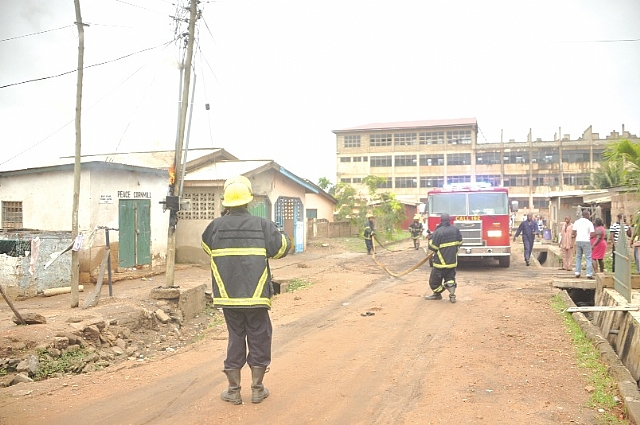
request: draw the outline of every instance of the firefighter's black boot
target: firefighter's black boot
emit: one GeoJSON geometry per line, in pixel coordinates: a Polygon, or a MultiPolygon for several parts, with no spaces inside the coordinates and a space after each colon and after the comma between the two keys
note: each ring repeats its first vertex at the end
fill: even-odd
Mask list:
{"type": "Polygon", "coordinates": [[[269,396],[269,392],[267,388],[262,384],[263,379],[266,372],[266,367],[251,367],[252,375],[252,403],[259,403],[269,396]]]}
{"type": "Polygon", "coordinates": [[[442,295],[439,293],[435,293],[430,296],[425,296],[424,299],[427,300],[440,300],[442,299],[442,295]]]}
{"type": "Polygon", "coordinates": [[[451,303],[455,303],[456,301],[455,291],[457,284],[454,282],[445,282],[444,286],[449,291],[450,295],[449,294],[449,299],[451,303]]]}
{"type": "Polygon", "coordinates": [[[241,385],[240,386],[241,378],[241,369],[226,369],[222,371],[227,375],[229,385],[228,389],[224,390],[221,395],[221,399],[235,405],[239,405],[242,404],[241,393],[240,395],[241,385]]]}

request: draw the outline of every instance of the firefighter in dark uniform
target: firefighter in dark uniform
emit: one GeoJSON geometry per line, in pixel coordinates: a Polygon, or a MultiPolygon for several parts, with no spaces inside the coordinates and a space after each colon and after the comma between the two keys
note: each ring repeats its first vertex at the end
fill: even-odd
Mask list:
{"type": "Polygon", "coordinates": [[[420,246],[420,239],[422,235],[423,225],[420,221],[421,217],[420,214],[415,214],[413,223],[409,227],[409,231],[410,231],[414,246],[415,249],[418,250],[420,246]]]}
{"type": "Polygon", "coordinates": [[[369,213],[367,216],[367,220],[365,224],[364,234],[364,238],[367,251],[367,254],[371,255],[373,248],[373,238],[375,235],[375,231],[373,219],[373,214],[369,213]]]}
{"type": "Polygon", "coordinates": [[[430,274],[429,283],[430,287],[433,291],[433,295],[425,296],[425,300],[442,300],[442,292],[446,288],[449,292],[449,299],[451,303],[456,303],[455,289],[457,285],[455,280],[457,263],[458,252],[459,248],[462,243],[462,236],[460,230],[451,224],[449,214],[445,213],[441,215],[441,222],[434,231],[429,242],[428,248],[434,252],[433,257],[433,267],[430,274]]]}
{"type": "Polygon", "coordinates": [[[202,236],[202,247],[209,256],[212,274],[213,298],[214,306],[222,308],[229,335],[226,358],[223,371],[227,376],[229,386],[221,395],[222,399],[233,404],[242,404],[241,393],[241,369],[246,363],[250,366],[252,377],[252,403],[259,403],[269,396],[269,390],[261,383],[271,361],[272,327],[269,311],[274,293],[268,259],[285,257],[291,246],[290,239],[271,222],[261,217],[252,216],[246,206],[253,198],[251,182],[242,175],[229,179],[225,184],[223,206],[228,208],[228,214],[214,220],[206,228],[202,236]]]}

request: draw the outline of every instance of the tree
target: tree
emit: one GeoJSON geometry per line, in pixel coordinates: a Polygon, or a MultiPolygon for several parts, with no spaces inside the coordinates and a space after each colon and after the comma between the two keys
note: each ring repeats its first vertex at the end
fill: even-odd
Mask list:
{"type": "Polygon", "coordinates": [[[359,225],[365,222],[360,220],[358,212],[366,209],[366,200],[359,194],[357,190],[350,185],[345,183],[338,183],[335,187],[334,195],[337,201],[336,208],[336,220],[343,220],[348,219],[352,225],[359,225]]]}
{"type": "Polygon", "coordinates": [[[640,142],[632,142],[627,139],[614,142],[607,147],[603,155],[606,163],[612,164],[619,163],[621,168],[621,184],[636,187],[640,186],[640,142]]]}
{"type": "Polygon", "coordinates": [[[324,177],[320,177],[317,184],[319,187],[328,193],[332,195],[336,194],[335,193],[336,186],[328,179],[324,177]]]}
{"type": "Polygon", "coordinates": [[[604,161],[601,166],[594,174],[594,187],[600,189],[605,189],[622,185],[623,162],[619,160],[604,161]]]}
{"type": "MultiPolygon", "coordinates": [[[[401,223],[403,222],[406,217],[403,205],[396,199],[395,193],[389,192],[378,192],[378,188],[387,182],[386,178],[372,175],[370,175],[362,179],[362,183],[367,186],[369,193],[369,204],[372,205],[372,212],[376,218],[377,229],[383,230],[390,233],[401,223]]],[[[366,212],[361,212],[362,219],[365,220],[366,212]]]]}

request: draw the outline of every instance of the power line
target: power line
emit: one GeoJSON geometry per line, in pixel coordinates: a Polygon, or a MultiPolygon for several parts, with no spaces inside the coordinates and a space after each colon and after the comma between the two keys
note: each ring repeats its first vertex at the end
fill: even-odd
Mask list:
{"type": "MultiPolygon", "coordinates": [[[[75,118],[64,124],[59,128],[50,134],[34,144],[10,158],[0,163],[2,165],[28,152],[61,131],[70,124],[74,122],[75,118]]],[[[115,87],[95,102],[86,108],[85,107],[85,111],[89,111],[101,102],[129,80],[141,70],[149,63],[144,64],[123,80],[115,87]]],[[[124,134],[124,132],[118,144],[118,148],[116,148],[116,153],[124,134]]],[[[165,43],[165,47],[169,45],[171,43],[165,43]]],[[[156,77],[155,78],[155,74],[153,79],[152,84],[156,77]]],[[[130,121],[127,125],[127,129],[130,123],[130,121]]],[[[146,89],[145,91],[145,97],[146,95],[146,89]]]]}
{"type": "Polygon", "coordinates": [[[28,37],[42,34],[67,28],[71,27],[75,27],[75,25],[71,24],[69,25],[53,29],[41,31],[39,32],[27,34],[19,36],[12,37],[4,39],[0,39],[0,42],[10,41],[13,40],[28,37]]]}
{"type": "MultiPolygon", "coordinates": [[[[95,64],[84,67],[83,69],[87,69],[111,63],[127,58],[131,56],[161,47],[164,47],[176,40],[171,40],[171,41],[164,43],[160,45],[143,49],[139,51],[128,54],[121,57],[95,64]]],[[[23,84],[55,78],[77,72],[77,68],[69,71],[54,75],[50,76],[37,78],[9,84],[1,86],[0,85],[0,89],[2,89],[23,84]]]]}

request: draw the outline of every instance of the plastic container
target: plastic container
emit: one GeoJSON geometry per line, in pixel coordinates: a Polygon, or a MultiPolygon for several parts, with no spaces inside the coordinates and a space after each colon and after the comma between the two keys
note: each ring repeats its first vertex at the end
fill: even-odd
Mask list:
{"type": "Polygon", "coordinates": [[[546,240],[551,240],[551,230],[549,229],[544,229],[543,232],[543,238],[546,240]]]}

